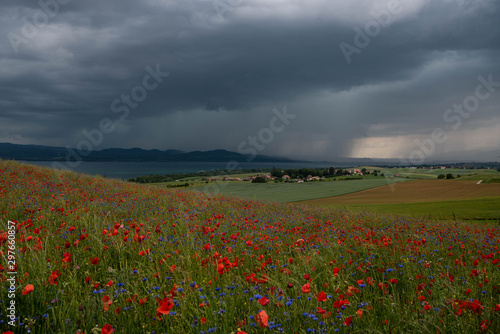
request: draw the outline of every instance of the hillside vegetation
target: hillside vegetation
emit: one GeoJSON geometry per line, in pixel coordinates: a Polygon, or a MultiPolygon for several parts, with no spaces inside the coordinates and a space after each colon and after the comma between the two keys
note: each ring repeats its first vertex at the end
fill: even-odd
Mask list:
{"type": "Polygon", "coordinates": [[[273,202],[247,200],[147,185],[142,185],[31,166],[0,160],[0,250],[4,258],[0,265],[0,331],[19,333],[169,333],[445,333],[500,333],[500,237],[498,228],[480,224],[407,219],[273,202]],[[9,308],[13,301],[15,317],[9,308]]]}

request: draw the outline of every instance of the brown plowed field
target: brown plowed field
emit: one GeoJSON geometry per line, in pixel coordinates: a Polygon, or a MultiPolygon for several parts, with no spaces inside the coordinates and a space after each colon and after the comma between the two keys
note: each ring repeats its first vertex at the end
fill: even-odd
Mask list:
{"type": "Polygon", "coordinates": [[[442,201],[482,198],[496,196],[500,196],[500,184],[477,184],[477,181],[436,180],[420,180],[418,181],[395,183],[391,185],[383,186],[345,195],[305,201],[300,203],[306,204],[321,205],[352,204],[375,204],[408,203],[442,201]]]}

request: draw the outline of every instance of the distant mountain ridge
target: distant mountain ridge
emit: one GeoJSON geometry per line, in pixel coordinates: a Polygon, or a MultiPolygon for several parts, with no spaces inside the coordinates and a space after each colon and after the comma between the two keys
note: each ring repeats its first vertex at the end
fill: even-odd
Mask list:
{"type": "MultiPolygon", "coordinates": [[[[230,161],[243,162],[251,161],[256,162],[298,162],[300,161],[285,158],[257,155],[255,157],[221,149],[206,151],[197,151],[187,152],[171,149],[162,151],[157,149],[147,150],[139,148],[124,149],[122,148],[108,148],[110,149],[96,150],[85,156],[78,154],[82,161],[148,162],[158,161],[167,162],[228,162],[230,161]]],[[[23,145],[8,143],[0,143],[0,158],[10,160],[39,161],[66,161],[71,156],[72,152],[78,153],[76,149],[72,148],[57,147],[37,145],[23,145]]]]}

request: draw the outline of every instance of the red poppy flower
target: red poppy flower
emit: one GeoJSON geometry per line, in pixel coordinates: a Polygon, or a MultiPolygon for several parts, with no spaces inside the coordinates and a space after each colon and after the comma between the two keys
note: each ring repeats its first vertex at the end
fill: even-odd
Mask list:
{"type": "Polygon", "coordinates": [[[325,301],[327,300],[327,296],[325,292],[323,291],[321,291],[318,295],[318,301],[325,301]]]}
{"type": "Polygon", "coordinates": [[[112,299],[111,301],[109,295],[107,295],[102,298],[103,306],[104,311],[108,311],[112,303],[112,299]]]}
{"type": "Polygon", "coordinates": [[[207,321],[205,317],[202,317],[201,320],[202,325],[203,324],[207,324],[207,321]]]}
{"type": "Polygon", "coordinates": [[[115,332],[115,331],[112,327],[111,325],[107,324],[105,325],[104,325],[101,331],[102,334],[114,334],[115,332]]]}
{"type": "Polygon", "coordinates": [[[225,268],[223,263],[219,263],[217,267],[217,272],[220,274],[218,275],[222,275],[224,272],[225,268]]]}
{"type": "Polygon", "coordinates": [[[0,236],[0,245],[4,244],[8,239],[7,233],[3,232],[5,233],[1,233],[0,236]]]}
{"type": "Polygon", "coordinates": [[[361,319],[363,312],[363,310],[359,309],[358,309],[356,313],[359,319],[361,319]]]}
{"type": "Polygon", "coordinates": [[[333,273],[335,277],[337,277],[340,270],[338,267],[334,267],[336,268],[333,268],[333,273]]]}
{"type": "Polygon", "coordinates": [[[168,315],[170,311],[173,307],[174,305],[172,301],[168,298],[164,298],[159,302],[160,306],[157,309],[157,314],[161,314],[168,315]]]}
{"type": "Polygon", "coordinates": [[[94,257],[96,258],[90,259],[90,263],[93,265],[97,265],[99,261],[99,257],[94,257]]]}
{"type": "Polygon", "coordinates": [[[54,270],[49,278],[48,277],[49,284],[53,285],[57,285],[58,283],[58,278],[60,277],[61,273],[59,271],[55,270],[55,272],[54,270]]]}
{"type": "MultiPolygon", "coordinates": [[[[340,299],[340,300],[335,301],[333,305],[333,307],[338,308],[340,308],[345,305],[349,305],[350,304],[348,300],[344,299],[340,299]]],[[[339,296],[342,297],[344,296],[339,296]]]]}
{"type": "Polygon", "coordinates": [[[263,328],[267,327],[268,325],[268,318],[269,318],[265,310],[261,310],[257,315],[256,318],[258,322],[260,327],[263,328]]]}
{"type": "Polygon", "coordinates": [[[491,324],[491,320],[487,321],[488,320],[483,320],[482,322],[481,320],[480,326],[482,331],[485,332],[486,332],[486,331],[491,324]]]}
{"type": "Polygon", "coordinates": [[[67,263],[71,262],[71,253],[64,253],[62,261],[66,263],[67,263]]]}
{"type": "Polygon", "coordinates": [[[267,297],[263,297],[259,299],[258,298],[258,302],[263,306],[265,306],[269,304],[269,299],[267,297]]]}
{"type": "Polygon", "coordinates": [[[303,285],[302,288],[301,287],[303,293],[310,293],[311,289],[310,291],[310,283],[307,283],[303,285]]]}
{"type": "Polygon", "coordinates": [[[32,284],[28,284],[24,289],[23,287],[22,293],[23,295],[27,295],[31,293],[34,289],[34,286],[32,284]]]}
{"type": "Polygon", "coordinates": [[[344,322],[345,327],[346,326],[350,326],[352,322],[352,318],[350,315],[349,318],[348,316],[344,322]]]}

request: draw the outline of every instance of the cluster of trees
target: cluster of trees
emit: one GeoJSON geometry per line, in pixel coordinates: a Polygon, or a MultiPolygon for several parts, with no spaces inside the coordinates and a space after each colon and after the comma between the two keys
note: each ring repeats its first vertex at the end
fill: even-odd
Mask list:
{"type": "Polygon", "coordinates": [[[180,183],[178,184],[169,185],[166,187],[171,188],[187,187],[191,184],[187,183],[180,183]]]}
{"type": "MultiPolygon", "coordinates": [[[[311,168],[291,169],[287,169],[283,170],[272,167],[271,175],[275,177],[280,178],[284,175],[290,176],[290,178],[295,179],[297,178],[304,179],[309,175],[322,177],[329,178],[342,176],[351,175],[349,171],[341,168],[337,169],[333,167],[325,168],[311,168]]],[[[374,170],[372,175],[378,176],[381,170],[374,170]]],[[[364,167],[361,171],[364,176],[369,172],[364,167]]],[[[381,176],[385,176],[382,173],[381,176]]]]}
{"type": "Polygon", "coordinates": [[[340,176],[347,175],[351,175],[347,170],[337,169],[332,167],[328,168],[312,168],[290,169],[286,169],[282,171],[281,169],[276,169],[274,166],[270,174],[275,177],[280,178],[285,175],[289,176],[293,179],[298,178],[305,179],[309,175],[323,177],[327,178],[330,177],[340,176]]]}
{"type": "Polygon", "coordinates": [[[145,176],[141,176],[127,180],[130,182],[143,183],[153,183],[168,182],[175,181],[175,179],[172,179],[170,176],[166,175],[149,175],[145,176]]]}
{"type": "Polygon", "coordinates": [[[252,183],[267,183],[266,179],[260,176],[257,177],[252,180],[252,183]]]}
{"type": "MultiPolygon", "coordinates": [[[[455,177],[450,173],[446,174],[447,175],[443,174],[439,174],[437,178],[440,179],[455,179],[455,177]]],[[[459,176],[461,175],[457,175],[457,178],[461,177],[459,176]]]]}

